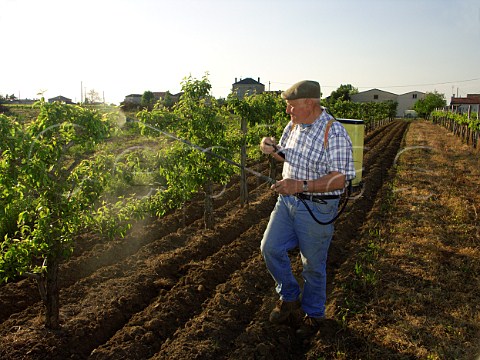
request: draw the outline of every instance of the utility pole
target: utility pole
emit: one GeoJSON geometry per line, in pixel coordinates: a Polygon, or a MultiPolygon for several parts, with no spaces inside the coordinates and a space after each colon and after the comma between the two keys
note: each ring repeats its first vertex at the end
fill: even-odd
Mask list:
{"type": "Polygon", "coordinates": [[[79,102],[83,103],[83,81],[81,81],[81,101],[79,102]]]}

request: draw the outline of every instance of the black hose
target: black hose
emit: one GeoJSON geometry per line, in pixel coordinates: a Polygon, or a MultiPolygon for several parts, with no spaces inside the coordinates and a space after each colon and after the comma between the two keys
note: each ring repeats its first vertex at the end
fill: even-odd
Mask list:
{"type": "Polygon", "coordinates": [[[327,222],[323,222],[317,219],[312,211],[304,199],[297,197],[305,206],[307,210],[315,222],[316,222],[321,225],[328,225],[334,222],[342,214],[345,209],[346,206],[349,199],[350,194],[351,190],[350,191],[351,186],[351,182],[350,181],[348,185],[344,194],[345,195],[345,199],[340,209],[337,213],[336,216],[327,222]]]}

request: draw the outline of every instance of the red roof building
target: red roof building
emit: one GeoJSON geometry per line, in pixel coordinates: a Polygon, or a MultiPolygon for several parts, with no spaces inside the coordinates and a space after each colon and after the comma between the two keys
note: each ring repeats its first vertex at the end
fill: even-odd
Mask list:
{"type": "Polygon", "coordinates": [[[478,114],[480,111],[480,94],[467,94],[467,97],[462,98],[462,97],[451,97],[450,107],[453,112],[460,113],[476,112],[478,114]]]}

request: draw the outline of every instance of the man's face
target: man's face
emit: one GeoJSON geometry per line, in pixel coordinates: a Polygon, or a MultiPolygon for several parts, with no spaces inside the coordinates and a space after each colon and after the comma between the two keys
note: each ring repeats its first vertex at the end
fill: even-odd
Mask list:
{"type": "Polygon", "coordinates": [[[287,100],[286,103],[287,104],[286,109],[286,113],[290,115],[290,117],[293,123],[300,123],[308,117],[311,113],[311,105],[307,99],[298,99],[294,100],[287,100]]]}

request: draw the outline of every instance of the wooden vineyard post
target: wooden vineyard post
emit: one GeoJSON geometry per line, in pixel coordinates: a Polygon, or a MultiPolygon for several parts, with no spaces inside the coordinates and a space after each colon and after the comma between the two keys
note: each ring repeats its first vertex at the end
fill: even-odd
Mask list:
{"type": "Polygon", "coordinates": [[[471,131],[470,127],[471,115],[471,105],[469,105],[467,114],[468,120],[466,134],[466,141],[467,145],[470,145],[470,141],[471,131]]]}
{"type": "Polygon", "coordinates": [[[246,151],[246,146],[247,124],[247,120],[243,115],[241,118],[241,129],[243,136],[241,151],[241,165],[240,188],[240,198],[241,206],[243,207],[248,204],[248,194],[247,175],[245,169],[247,164],[246,163],[247,156],[246,151]]]}
{"type": "Polygon", "coordinates": [[[213,186],[212,182],[207,180],[205,184],[204,185],[205,196],[204,217],[204,221],[205,229],[213,229],[215,224],[214,217],[213,206],[214,208],[213,201],[213,186]]]}

